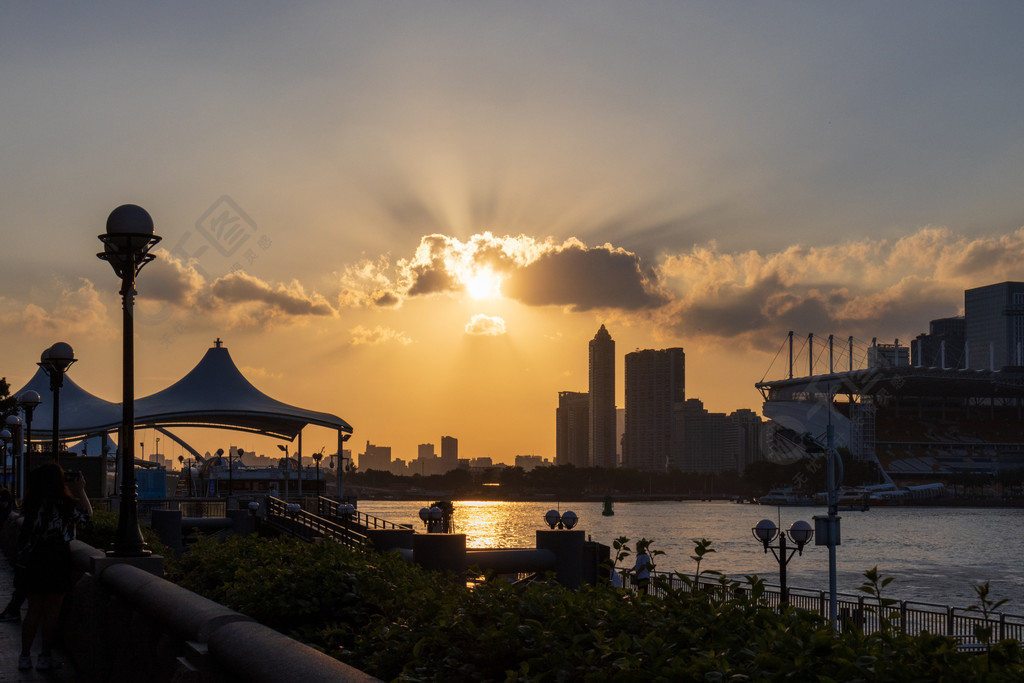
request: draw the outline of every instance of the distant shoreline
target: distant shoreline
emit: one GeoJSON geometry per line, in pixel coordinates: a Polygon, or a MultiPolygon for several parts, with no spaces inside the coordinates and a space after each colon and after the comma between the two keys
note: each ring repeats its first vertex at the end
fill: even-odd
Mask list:
{"type": "MultiPolygon", "coordinates": [[[[404,501],[446,500],[455,502],[466,501],[495,501],[572,503],[603,503],[606,495],[579,495],[564,497],[548,494],[496,495],[455,494],[437,491],[404,491],[391,493],[374,492],[370,493],[352,492],[360,500],[383,501],[389,500],[404,501]]],[[[1012,499],[973,497],[946,497],[912,502],[870,506],[874,509],[893,507],[938,507],[981,508],[1024,508],[1024,499],[1012,499]]],[[[717,502],[758,506],[750,501],[737,501],[736,497],[685,495],[660,495],[614,494],[610,496],[613,503],[658,502],[717,502]]],[[[788,507],[825,508],[825,505],[802,505],[790,506],[762,505],[766,508],[788,507]]]]}

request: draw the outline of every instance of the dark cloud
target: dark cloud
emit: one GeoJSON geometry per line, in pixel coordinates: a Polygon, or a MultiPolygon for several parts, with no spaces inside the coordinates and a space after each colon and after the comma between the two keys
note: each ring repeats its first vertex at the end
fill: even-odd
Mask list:
{"type": "Polygon", "coordinates": [[[635,254],[608,247],[588,248],[580,244],[573,244],[548,252],[510,275],[502,284],[502,294],[531,306],[551,305],[568,306],[578,311],[602,308],[612,308],[630,311],[659,306],[667,301],[666,296],[658,289],[650,271],[642,267],[640,260],[635,254]]]}
{"type": "Polygon", "coordinates": [[[428,267],[418,269],[414,271],[412,284],[407,292],[408,296],[426,295],[451,291],[456,288],[456,284],[452,277],[443,267],[438,268],[428,267]]]}
{"type": "Polygon", "coordinates": [[[282,313],[293,315],[333,315],[334,311],[324,299],[317,294],[307,295],[297,283],[290,288],[283,285],[273,286],[256,278],[243,273],[232,273],[213,282],[210,288],[211,293],[220,301],[233,304],[252,303],[261,303],[272,307],[282,313]]]}
{"type": "Polygon", "coordinates": [[[205,284],[203,278],[191,267],[184,264],[165,250],[158,250],[156,259],[146,267],[145,287],[141,288],[139,296],[152,301],[162,301],[178,306],[190,306],[205,284]]]}

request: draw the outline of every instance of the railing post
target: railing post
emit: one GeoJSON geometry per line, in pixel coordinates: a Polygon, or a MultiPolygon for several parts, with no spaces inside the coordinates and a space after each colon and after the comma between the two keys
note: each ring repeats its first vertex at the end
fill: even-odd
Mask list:
{"type": "Polygon", "coordinates": [[[908,615],[907,600],[900,600],[900,626],[904,633],[908,633],[907,624],[907,613],[908,615]]]}
{"type": "Polygon", "coordinates": [[[1006,637],[1005,632],[1005,625],[1006,627],[1005,618],[1005,613],[1000,613],[999,635],[999,639],[1003,641],[1006,637]]]}
{"type": "Polygon", "coordinates": [[[951,606],[947,606],[947,631],[945,635],[949,636],[953,636],[955,633],[954,613],[955,609],[951,606]]]}

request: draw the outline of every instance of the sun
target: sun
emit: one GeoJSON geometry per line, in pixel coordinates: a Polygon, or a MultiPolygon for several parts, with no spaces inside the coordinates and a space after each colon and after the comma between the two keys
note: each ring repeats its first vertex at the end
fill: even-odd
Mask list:
{"type": "Polygon", "coordinates": [[[501,277],[493,272],[490,268],[484,268],[470,273],[462,280],[468,294],[474,299],[478,300],[500,298],[501,294],[500,288],[501,282],[501,277]]]}

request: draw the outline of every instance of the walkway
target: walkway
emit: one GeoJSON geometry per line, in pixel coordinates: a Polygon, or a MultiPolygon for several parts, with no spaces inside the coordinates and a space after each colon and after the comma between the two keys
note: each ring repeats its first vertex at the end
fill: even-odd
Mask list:
{"type": "MultiPolygon", "coordinates": [[[[75,673],[69,662],[60,650],[55,650],[56,658],[65,663],[63,667],[55,671],[38,672],[34,670],[19,671],[17,666],[21,648],[21,622],[1,622],[0,627],[0,683],[20,681],[75,681],[75,673]]],[[[13,570],[6,558],[0,552],[0,604],[1,610],[13,592],[13,570]]],[[[38,637],[33,652],[33,663],[39,648],[38,637]]]]}

